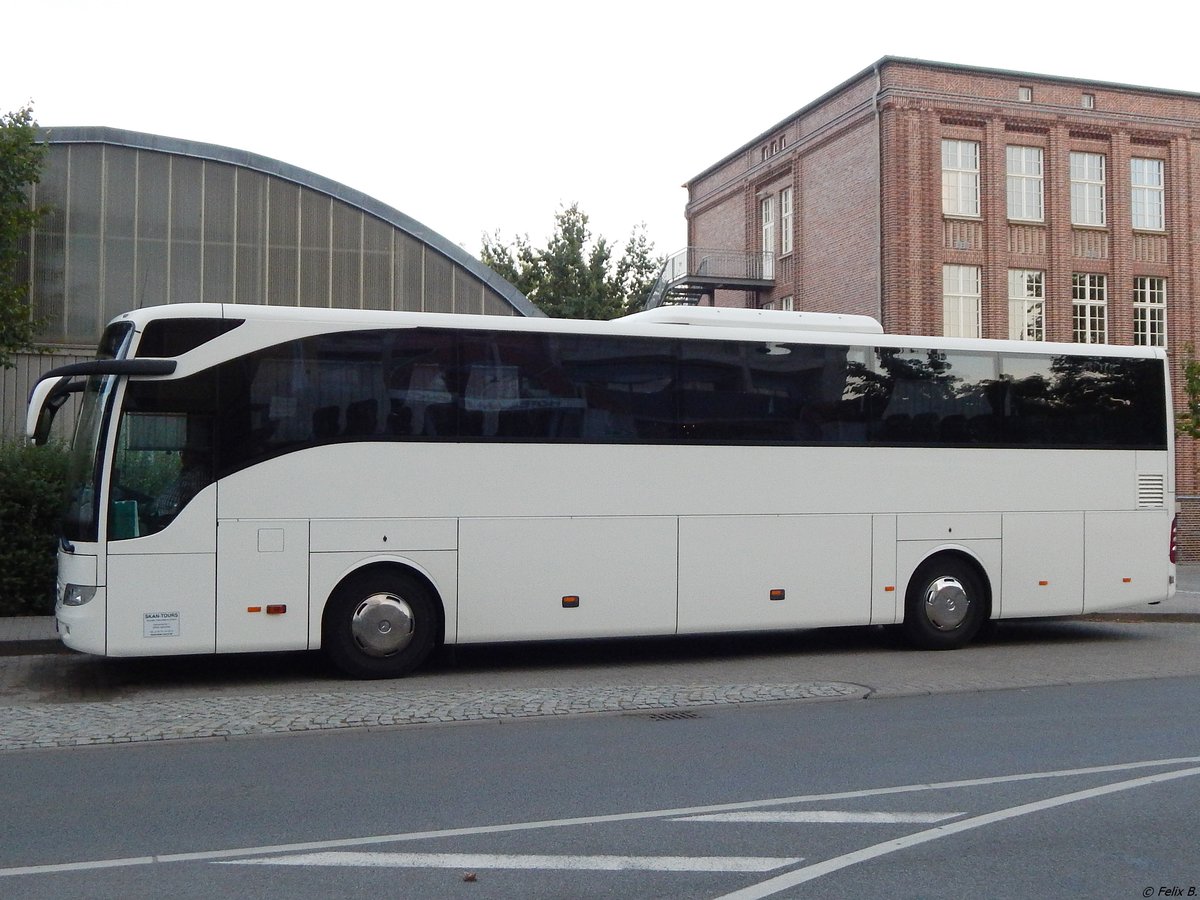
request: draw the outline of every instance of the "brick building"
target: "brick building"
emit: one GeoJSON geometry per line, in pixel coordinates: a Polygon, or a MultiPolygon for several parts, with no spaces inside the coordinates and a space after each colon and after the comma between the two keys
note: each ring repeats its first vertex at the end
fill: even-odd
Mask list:
{"type": "MultiPolygon", "coordinates": [[[[687,181],[688,248],[668,266],[667,301],[867,314],[880,319],[888,332],[1166,346],[1177,363],[1184,346],[1200,344],[1195,294],[1200,274],[1200,148],[1200,94],[885,57],[687,181]]],[[[1200,484],[1195,443],[1186,437],[1178,442],[1177,487],[1182,503],[1181,536],[1185,557],[1200,560],[1200,484]]]]}

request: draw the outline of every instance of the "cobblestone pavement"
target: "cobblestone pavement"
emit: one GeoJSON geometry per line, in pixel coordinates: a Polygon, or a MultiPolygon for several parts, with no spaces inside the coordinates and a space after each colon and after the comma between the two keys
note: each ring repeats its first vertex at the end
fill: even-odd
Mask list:
{"type": "Polygon", "coordinates": [[[318,655],[302,653],[143,659],[106,659],[61,652],[0,657],[0,751],[90,744],[241,736],[356,727],[380,728],[593,713],[681,714],[711,705],[844,699],[1013,688],[1200,674],[1200,623],[1160,620],[1131,622],[1110,618],[1030,621],[1002,624],[991,637],[955,653],[921,653],[904,648],[884,628],[832,629],[769,635],[503,645],[459,649],[416,676],[395,681],[353,682],[332,675],[318,655]]]}
{"type": "Polygon", "coordinates": [[[787,700],[837,699],[864,695],[864,689],[851,685],[815,683],[768,685],[653,685],[640,688],[618,687],[492,691],[422,691],[393,695],[345,690],[308,693],[289,697],[250,695],[234,698],[192,698],[188,700],[120,700],[107,703],[85,703],[70,708],[68,716],[54,706],[22,706],[0,709],[0,750],[120,743],[204,737],[212,738],[359,727],[384,727],[609,712],[655,712],[668,715],[703,706],[787,700]]]}

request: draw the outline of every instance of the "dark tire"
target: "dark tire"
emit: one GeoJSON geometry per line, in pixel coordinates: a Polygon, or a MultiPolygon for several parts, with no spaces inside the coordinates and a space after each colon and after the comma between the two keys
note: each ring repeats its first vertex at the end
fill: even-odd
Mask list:
{"type": "Polygon", "coordinates": [[[975,566],[956,556],[942,555],[926,561],[915,572],[907,588],[904,620],[902,627],[906,640],[918,649],[947,650],[962,648],[977,635],[988,616],[988,601],[983,579],[975,566]]]}
{"type": "Polygon", "coordinates": [[[437,643],[440,619],[438,602],[432,591],[418,578],[399,569],[371,569],[352,575],[338,586],[328,601],[323,619],[322,650],[333,665],[351,677],[369,679],[398,677],[412,672],[425,662],[437,643]]]}

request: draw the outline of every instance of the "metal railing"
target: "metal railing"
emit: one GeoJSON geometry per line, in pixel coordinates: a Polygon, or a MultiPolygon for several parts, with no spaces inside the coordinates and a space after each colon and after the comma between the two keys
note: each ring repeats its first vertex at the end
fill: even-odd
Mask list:
{"type": "Polygon", "coordinates": [[[642,309],[651,309],[664,304],[672,287],[683,284],[694,278],[718,282],[723,280],[742,281],[768,281],[774,278],[775,254],[767,252],[710,249],[694,247],[688,247],[674,253],[667,258],[659,277],[649,293],[642,309]]]}

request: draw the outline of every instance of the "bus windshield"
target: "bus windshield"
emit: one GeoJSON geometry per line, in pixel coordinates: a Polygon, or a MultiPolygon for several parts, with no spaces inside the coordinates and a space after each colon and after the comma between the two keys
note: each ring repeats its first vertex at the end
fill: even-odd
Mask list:
{"type": "MultiPolygon", "coordinates": [[[[95,375],[88,378],[82,392],[81,407],[71,447],[71,456],[68,472],[66,504],[62,527],[63,538],[69,541],[96,541],[98,537],[98,487],[101,475],[100,460],[111,400],[118,376],[112,375],[95,375]]],[[[101,341],[96,358],[100,360],[124,358],[127,354],[134,327],[128,323],[116,323],[107,329],[101,341]]]]}

